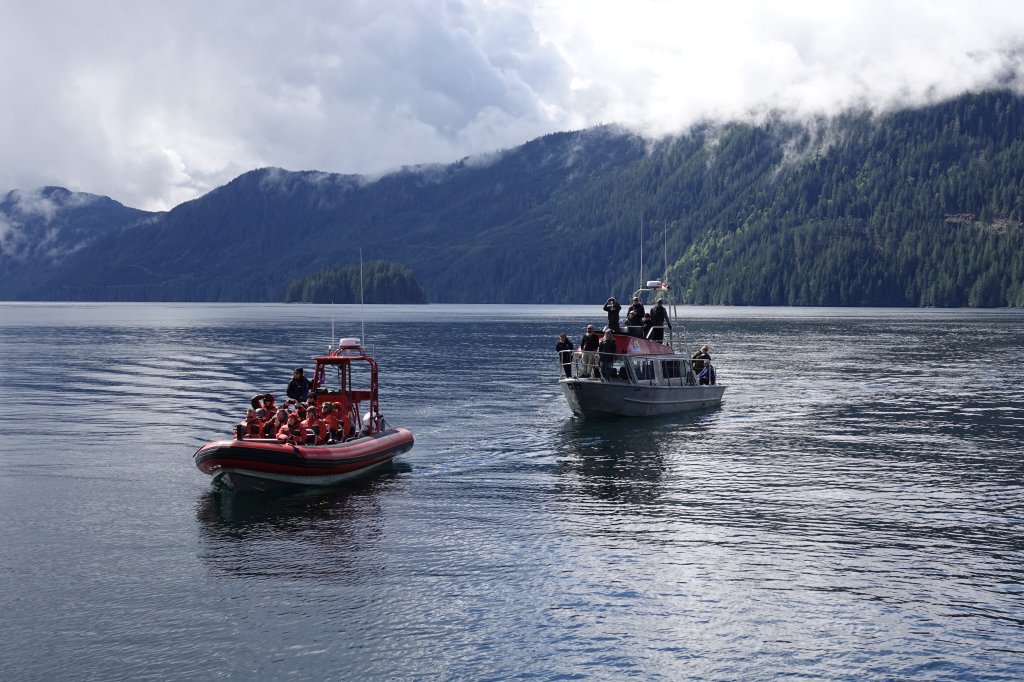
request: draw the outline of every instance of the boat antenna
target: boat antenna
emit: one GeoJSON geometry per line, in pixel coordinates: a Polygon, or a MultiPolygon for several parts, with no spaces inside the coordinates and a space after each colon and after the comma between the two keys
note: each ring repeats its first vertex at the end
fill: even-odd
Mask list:
{"type": "Polygon", "coordinates": [[[365,329],[364,303],[363,288],[363,264],[362,249],[361,246],[359,250],[360,264],[360,298],[361,330],[361,342],[364,347],[366,346],[365,329]]]}
{"type": "Polygon", "coordinates": [[[332,322],[331,337],[328,349],[328,353],[333,347],[335,338],[335,313],[334,300],[331,301],[332,322]]]}
{"type": "Polygon", "coordinates": [[[644,222],[643,215],[641,216],[640,231],[640,246],[639,250],[640,260],[640,285],[641,289],[644,285],[643,264],[643,220],[644,222]]]}

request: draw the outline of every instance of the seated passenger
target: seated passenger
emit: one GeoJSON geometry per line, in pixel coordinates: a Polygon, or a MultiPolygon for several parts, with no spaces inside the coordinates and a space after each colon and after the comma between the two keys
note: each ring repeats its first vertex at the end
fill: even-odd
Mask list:
{"type": "Polygon", "coordinates": [[[306,418],[300,423],[307,436],[305,444],[321,444],[326,441],[324,434],[324,428],[319,418],[316,406],[308,406],[306,413],[306,418]]]}
{"type": "Polygon", "coordinates": [[[255,410],[250,408],[247,412],[246,418],[236,426],[236,439],[251,438],[258,438],[261,432],[262,426],[262,421],[258,419],[257,415],[255,410]]]}
{"type": "Polygon", "coordinates": [[[279,430],[277,434],[277,440],[283,443],[294,444],[299,441],[304,442],[305,438],[297,413],[290,413],[287,418],[287,422],[279,430]]]}
{"type": "Polygon", "coordinates": [[[332,441],[336,442],[344,440],[344,435],[342,432],[342,427],[335,413],[335,405],[331,402],[326,402],[323,406],[323,411],[322,422],[325,428],[328,443],[332,441]]]}
{"type": "Polygon", "coordinates": [[[262,397],[262,405],[268,416],[274,416],[278,408],[275,404],[275,399],[273,394],[269,393],[265,393],[262,397]]]}
{"type": "Polygon", "coordinates": [[[708,346],[704,345],[698,352],[693,355],[692,367],[697,376],[699,385],[714,385],[716,382],[715,371],[712,365],[708,346]]]}
{"type": "Polygon", "coordinates": [[[249,433],[248,437],[255,438],[260,438],[262,434],[264,424],[267,420],[267,412],[262,408],[255,410],[255,421],[250,424],[249,433]]]}
{"type": "Polygon", "coordinates": [[[262,438],[274,438],[280,428],[286,424],[288,415],[287,411],[282,408],[277,410],[275,415],[264,423],[262,433],[262,438]]]}

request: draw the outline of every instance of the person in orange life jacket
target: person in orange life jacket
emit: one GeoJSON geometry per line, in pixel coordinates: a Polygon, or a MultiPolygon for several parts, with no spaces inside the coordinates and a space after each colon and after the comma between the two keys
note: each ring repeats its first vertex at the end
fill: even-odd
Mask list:
{"type": "Polygon", "coordinates": [[[334,413],[340,425],[342,433],[342,440],[347,440],[353,436],[357,430],[356,421],[351,404],[346,398],[340,403],[334,403],[334,413]]]}
{"type": "Polygon", "coordinates": [[[297,442],[304,442],[304,432],[301,426],[299,418],[295,412],[288,415],[286,423],[280,428],[277,434],[277,440],[283,443],[294,444],[297,442]]]}
{"type": "Polygon", "coordinates": [[[321,444],[326,441],[325,434],[325,429],[319,418],[317,406],[308,406],[306,419],[301,422],[302,427],[308,432],[312,431],[313,435],[307,435],[307,444],[321,444]]]}
{"type": "Polygon", "coordinates": [[[255,410],[250,408],[247,412],[246,418],[236,426],[236,439],[258,437],[262,423],[258,420],[255,410]]]}
{"type": "Polygon", "coordinates": [[[294,370],[292,379],[287,386],[287,395],[291,398],[299,402],[304,402],[308,400],[310,389],[312,385],[309,379],[304,377],[302,368],[299,367],[294,370]]]}
{"type": "Polygon", "coordinates": [[[668,312],[663,304],[662,299],[658,299],[650,312],[652,327],[649,338],[655,341],[663,341],[665,331],[665,327],[672,328],[668,316],[668,312]]]}
{"type": "Polygon", "coordinates": [[[250,424],[250,437],[255,438],[261,438],[263,431],[263,427],[267,420],[267,412],[262,408],[255,410],[256,421],[250,424]]]}
{"type": "Polygon", "coordinates": [[[325,436],[329,442],[337,441],[342,439],[341,426],[335,414],[335,408],[333,402],[325,402],[322,407],[321,422],[325,431],[325,436]]]}
{"type": "Polygon", "coordinates": [[[266,410],[267,415],[272,417],[276,412],[278,408],[275,404],[275,400],[273,394],[269,393],[265,393],[262,397],[262,406],[264,410],[266,410]]]}
{"type": "Polygon", "coordinates": [[[571,378],[571,366],[573,346],[568,339],[566,333],[561,333],[555,347],[566,378],[571,378]]]}
{"type": "Polygon", "coordinates": [[[280,428],[286,424],[288,415],[287,411],[282,408],[277,410],[276,414],[266,421],[263,426],[262,437],[267,438],[274,438],[280,428]]]}

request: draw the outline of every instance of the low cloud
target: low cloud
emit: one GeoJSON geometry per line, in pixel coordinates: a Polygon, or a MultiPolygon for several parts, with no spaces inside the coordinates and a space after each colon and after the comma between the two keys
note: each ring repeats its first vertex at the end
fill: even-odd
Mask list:
{"type": "Polygon", "coordinates": [[[0,3],[0,59],[9,66],[0,75],[6,105],[0,109],[0,186],[27,189],[52,184],[108,196],[140,209],[163,210],[202,194],[248,170],[265,166],[372,176],[405,166],[481,158],[547,133],[613,123],[653,136],[683,132],[699,121],[758,117],[779,110],[794,118],[828,116],[851,107],[883,110],[937,101],[967,91],[999,86],[1022,89],[1024,6],[1010,1],[888,0],[703,3],[563,1],[526,3],[500,0],[338,2],[317,0],[298,5],[225,2],[129,3],[99,0],[92,2],[0,3]]]}

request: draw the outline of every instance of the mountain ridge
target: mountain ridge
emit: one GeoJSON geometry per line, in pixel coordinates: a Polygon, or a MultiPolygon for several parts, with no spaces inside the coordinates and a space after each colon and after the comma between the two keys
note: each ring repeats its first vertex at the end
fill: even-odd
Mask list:
{"type": "Polygon", "coordinates": [[[683,302],[695,304],[1024,306],[1023,222],[1024,218],[1024,98],[1005,90],[966,95],[928,107],[879,115],[856,111],[806,126],[772,116],[762,122],[696,126],[688,135],[651,141],[612,126],[553,134],[480,158],[409,168],[377,177],[258,168],[166,213],[146,214],[108,229],[55,265],[51,274],[14,283],[0,278],[0,297],[53,300],[283,301],[290,282],[316,271],[355,263],[360,256],[397,263],[411,270],[434,302],[585,303],[630,293],[638,281],[666,273],[683,302]],[[642,228],[645,268],[639,266],[642,228]]]}

